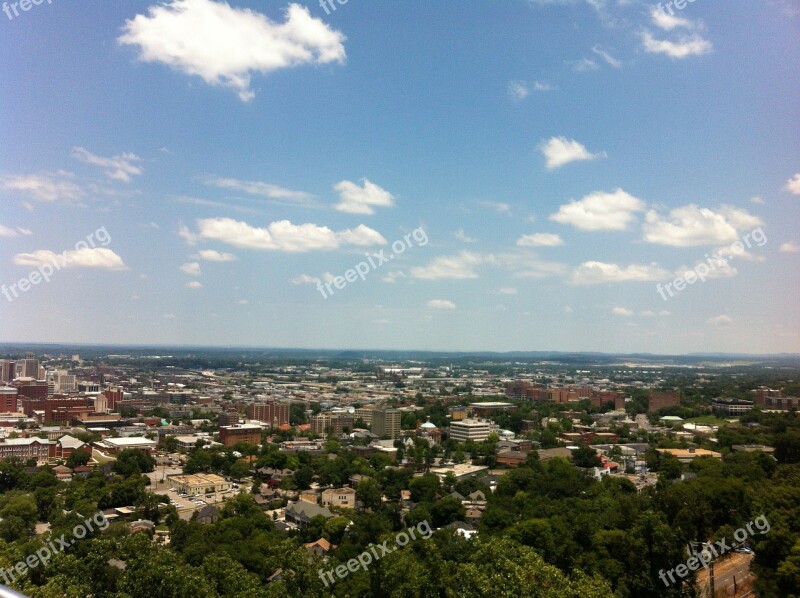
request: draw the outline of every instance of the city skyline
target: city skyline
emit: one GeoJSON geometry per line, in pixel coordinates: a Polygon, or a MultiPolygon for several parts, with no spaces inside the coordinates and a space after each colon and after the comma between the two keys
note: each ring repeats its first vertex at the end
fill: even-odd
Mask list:
{"type": "Polygon", "coordinates": [[[5,150],[0,159],[0,305],[5,316],[0,342],[164,346],[217,346],[485,352],[542,351],[675,354],[697,353],[800,354],[800,233],[800,75],[787,58],[800,50],[800,14],[787,2],[688,3],[678,11],[652,3],[531,0],[498,5],[453,3],[278,2],[177,0],[160,4],[126,1],[77,9],[58,0],[0,14],[5,150]]]}

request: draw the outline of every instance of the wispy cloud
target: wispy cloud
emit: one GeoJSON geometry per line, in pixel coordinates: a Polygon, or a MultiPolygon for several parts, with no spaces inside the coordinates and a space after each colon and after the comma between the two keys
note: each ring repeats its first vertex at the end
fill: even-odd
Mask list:
{"type": "Polygon", "coordinates": [[[60,172],[55,174],[44,173],[32,174],[0,175],[0,189],[13,192],[19,195],[36,201],[47,202],[61,201],[72,204],[80,204],[80,201],[86,194],[83,188],[72,181],[70,173],[60,172]]]}
{"type": "Polygon", "coordinates": [[[449,300],[431,300],[427,302],[427,307],[431,309],[444,310],[455,310],[457,307],[455,303],[449,300]]]}
{"type": "Polygon", "coordinates": [[[81,147],[73,147],[71,153],[74,158],[84,163],[102,168],[104,170],[107,177],[113,180],[124,182],[130,182],[133,176],[137,176],[142,174],[143,170],[138,164],[141,160],[136,154],[130,153],[125,153],[111,157],[105,157],[94,154],[81,147]]]}

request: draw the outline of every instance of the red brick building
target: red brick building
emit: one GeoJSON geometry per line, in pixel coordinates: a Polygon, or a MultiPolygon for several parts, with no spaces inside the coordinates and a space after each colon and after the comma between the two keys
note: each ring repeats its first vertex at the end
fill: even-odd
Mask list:
{"type": "Polygon", "coordinates": [[[248,420],[256,420],[267,424],[274,428],[280,427],[282,425],[289,424],[290,412],[290,403],[278,402],[274,400],[268,400],[264,402],[248,405],[246,409],[246,416],[248,420]]]}
{"type": "Polygon", "coordinates": [[[680,405],[680,391],[651,391],[649,392],[648,411],[650,413],[655,413],[662,409],[670,407],[676,407],[680,405]]]}

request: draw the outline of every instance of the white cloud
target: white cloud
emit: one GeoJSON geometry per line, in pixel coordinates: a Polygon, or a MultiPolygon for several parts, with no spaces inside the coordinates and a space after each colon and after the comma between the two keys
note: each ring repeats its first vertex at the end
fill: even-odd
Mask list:
{"type": "Polygon", "coordinates": [[[668,217],[664,218],[654,210],[648,212],[643,228],[645,242],[676,247],[687,247],[730,243],[736,241],[741,232],[753,229],[764,224],[760,218],[740,209],[724,206],[716,211],[706,208],[701,208],[693,204],[671,210],[668,217]]]}
{"type": "Polygon", "coordinates": [[[132,176],[142,175],[143,169],[135,163],[142,161],[137,155],[132,153],[126,153],[108,158],[96,155],[81,147],[73,147],[71,153],[73,157],[84,163],[100,167],[104,169],[107,177],[113,180],[125,182],[130,182],[132,176]]]}
{"type": "Polygon", "coordinates": [[[497,294],[506,295],[515,295],[519,292],[516,288],[512,287],[504,287],[497,290],[497,294]]]}
{"type": "Polygon", "coordinates": [[[304,274],[298,276],[291,279],[290,282],[295,285],[313,284],[315,285],[320,283],[321,281],[319,278],[304,274]]]}
{"type": "Polygon", "coordinates": [[[203,239],[220,241],[236,247],[280,251],[294,253],[319,250],[333,250],[345,245],[365,246],[384,245],[388,242],[376,231],[362,224],[353,229],[336,232],[328,228],[311,223],[296,225],[287,220],[273,222],[263,228],[254,227],[245,222],[221,217],[197,220],[199,231],[197,236],[203,239]]]}
{"type": "Polygon", "coordinates": [[[249,301],[244,299],[242,300],[237,301],[237,305],[239,305],[244,306],[249,305],[249,301]]]}
{"type": "Polygon", "coordinates": [[[243,102],[256,97],[251,88],[251,78],[254,73],[265,73],[306,64],[344,63],[346,56],[344,45],[345,36],[317,18],[312,17],[308,9],[297,4],[290,4],[285,11],[285,22],[276,23],[257,11],[232,7],[228,3],[209,0],[173,0],[166,4],[149,6],[147,15],[139,15],[126,21],[123,34],[117,40],[121,45],[136,46],[141,61],[163,63],[186,74],[200,76],[206,83],[235,89],[243,102]]]}
{"type": "Polygon", "coordinates": [[[671,273],[655,265],[639,265],[635,264],[625,267],[615,264],[596,261],[589,261],[583,263],[573,271],[571,279],[572,283],[578,285],[585,285],[600,284],[610,282],[635,282],[658,281],[671,278],[671,273]]]}
{"type": "Polygon", "coordinates": [[[751,203],[759,205],[764,205],[765,201],[762,197],[758,196],[753,196],[750,200],[751,203]]]}
{"type": "Polygon", "coordinates": [[[785,190],[791,193],[796,195],[800,195],[800,173],[797,173],[788,181],[785,187],[785,190]]]}
{"type": "Polygon", "coordinates": [[[626,230],[628,226],[634,219],[634,213],[645,210],[645,203],[621,189],[617,189],[610,193],[598,191],[592,193],[579,200],[573,201],[560,207],[558,212],[550,216],[551,220],[564,224],[568,224],[580,229],[588,231],[613,230],[618,231],[626,230]]]}
{"type": "Polygon", "coordinates": [[[672,314],[671,312],[664,310],[657,312],[650,310],[640,311],[639,314],[642,317],[666,317],[672,314]]]}
{"type": "Polygon", "coordinates": [[[584,57],[579,60],[573,61],[567,61],[568,64],[571,64],[573,72],[582,73],[598,70],[599,66],[595,61],[585,57],[584,57]]]}
{"type": "Polygon", "coordinates": [[[189,245],[195,245],[197,242],[197,237],[188,227],[184,225],[180,225],[178,232],[178,235],[189,245]]]}
{"type": "Polygon", "coordinates": [[[511,214],[511,207],[508,203],[502,202],[490,201],[487,200],[478,202],[480,205],[488,208],[500,214],[511,214]]]}
{"type": "Polygon", "coordinates": [[[116,270],[120,271],[128,269],[121,257],[108,248],[82,248],[74,250],[67,250],[60,254],[47,250],[40,250],[30,253],[23,253],[15,255],[13,260],[16,265],[23,266],[38,267],[49,264],[57,269],[71,269],[86,268],[116,270]]]}
{"type": "Polygon", "coordinates": [[[730,324],[734,321],[728,316],[723,314],[715,317],[710,318],[706,323],[717,326],[730,324]]]}
{"type": "Polygon", "coordinates": [[[55,175],[47,174],[13,175],[0,176],[0,190],[15,191],[25,195],[34,200],[45,202],[63,201],[69,203],[77,203],[85,195],[85,191],[78,185],[67,179],[69,175],[61,172],[55,175]]]}
{"type": "Polygon", "coordinates": [[[432,300],[427,302],[427,307],[431,309],[446,310],[453,310],[457,308],[456,304],[449,300],[432,300]]]}
{"type": "Polygon", "coordinates": [[[258,181],[244,181],[232,178],[212,177],[204,180],[205,184],[219,188],[240,191],[253,195],[261,196],[272,199],[282,199],[296,201],[304,201],[313,198],[313,195],[305,192],[292,190],[275,185],[258,181]]]}
{"type": "Polygon", "coordinates": [[[395,196],[365,178],[360,186],[356,183],[345,180],[337,183],[334,187],[340,198],[340,203],[333,207],[338,210],[347,213],[371,215],[375,213],[373,206],[380,207],[394,207],[395,196]]]}
{"type": "Polygon", "coordinates": [[[643,31],[642,36],[643,47],[647,53],[664,54],[672,58],[679,59],[707,54],[713,51],[713,44],[698,34],[694,34],[690,36],[682,35],[678,37],[678,41],[655,39],[649,31],[643,31]]]}
{"type": "Polygon", "coordinates": [[[455,256],[442,256],[434,259],[426,266],[412,268],[410,272],[411,277],[416,279],[431,280],[438,280],[442,279],[455,280],[473,279],[479,277],[475,271],[475,267],[485,262],[484,256],[471,252],[463,251],[455,256]]]}
{"type": "Polygon", "coordinates": [[[515,101],[520,101],[526,98],[530,93],[530,89],[525,81],[511,81],[508,85],[508,93],[511,99],[515,101]]]}
{"type": "Polygon", "coordinates": [[[779,251],[785,253],[800,253],[800,243],[791,242],[787,242],[780,245],[779,251]]]}
{"type": "Polygon", "coordinates": [[[465,243],[472,243],[477,242],[477,239],[469,237],[465,232],[463,228],[459,228],[454,234],[455,238],[465,243]]]}
{"type": "Polygon", "coordinates": [[[562,136],[557,137],[553,137],[546,141],[542,141],[538,147],[546,159],[546,167],[550,170],[556,169],[569,163],[576,161],[581,161],[592,160],[606,156],[605,152],[593,153],[589,152],[585,146],[577,141],[568,139],[562,136]]]}
{"type": "Polygon", "coordinates": [[[697,25],[690,20],[666,12],[661,4],[660,5],[651,7],[650,14],[651,20],[653,24],[663,30],[670,31],[676,28],[683,28],[692,29],[697,25]]]}
{"type": "Polygon", "coordinates": [[[192,281],[185,284],[186,288],[193,289],[199,289],[203,287],[202,283],[201,283],[197,281],[192,281]]]}
{"type": "Polygon", "coordinates": [[[378,319],[376,320],[372,320],[372,324],[380,325],[384,325],[392,323],[391,322],[391,321],[387,319],[378,319]]]}
{"type": "Polygon", "coordinates": [[[202,250],[192,257],[195,259],[200,259],[205,261],[222,263],[234,261],[236,260],[236,256],[232,254],[219,252],[215,250],[202,250]]]}
{"type": "Polygon", "coordinates": [[[592,52],[600,56],[611,66],[618,69],[622,67],[622,62],[614,57],[606,51],[598,46],[594,46],[592,49],[592,52]]]}
{"type": "Polygon", "coordinates": [[[558,234],[544,233],[537,233],[530,235],[525,235],[521,237],[516,241],[516,245],[522,247],[556,247],[565,244],[558,234]]]}
{"type": "Polygon", "coordinates": [[[191,263],[186,263],[179,267],[180,271],[188,275],[193,276],[201,276],[201,265],[197,262],[189,262],[191,263]]]}
{"type": "Polygon", "coordinates": [[[20,227],[12,228],[0,224],[0,237],[15,237],[19,235],[31,235],[32,231],[29,229],[20,227]]]}
{"type": "Polygon", "coordinates": [[[398,279],[402,278],[406,278],[406,274],[402,271],[390,271],[386,276],[382,278],[383,282],[391,284],[395,283],[398,279]]]}
{"type": "Polygon", "coordinates": [[[558,88],[557,87],[547,82],[538,81],[534,81],[533,86],[535,91],[543,92],[552,91],[558,88]]]}
{"type": "Polygon", "coordinates": [[[634,315],[634,312],[632,310],[622,307],[615,307],[611,310],[613,315],[624,317],[629,317],[634,315]]]}

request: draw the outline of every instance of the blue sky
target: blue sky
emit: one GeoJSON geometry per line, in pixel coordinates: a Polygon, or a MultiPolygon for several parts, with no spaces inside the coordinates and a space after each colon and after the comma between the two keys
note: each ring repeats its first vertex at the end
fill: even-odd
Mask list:
{"type": "Polygon", "coordinates": [[[800,352],[800,102],[800,12],[792,1],[687,1],[682,9],[629,0],[464,2],[346,2],[285,4],[267,1],[174,0],[169,2],[44,0],[26,10],[7,2],[0,13],[0,285],[1,340],[451,350],[576,350],[622,352],[800,352]],[[336,279],[380,251],[361,280],[336,279]]]}

